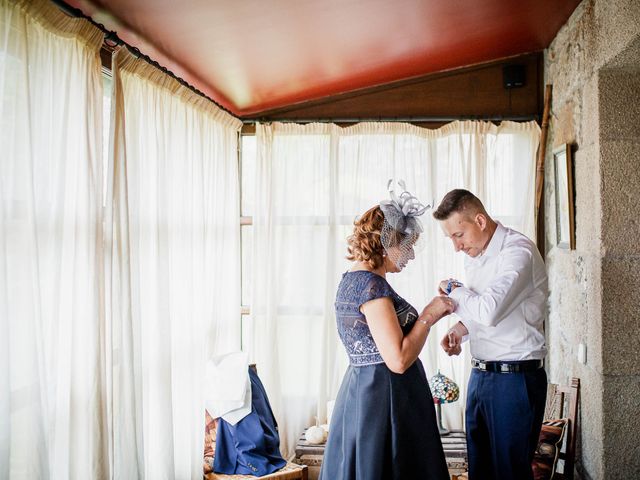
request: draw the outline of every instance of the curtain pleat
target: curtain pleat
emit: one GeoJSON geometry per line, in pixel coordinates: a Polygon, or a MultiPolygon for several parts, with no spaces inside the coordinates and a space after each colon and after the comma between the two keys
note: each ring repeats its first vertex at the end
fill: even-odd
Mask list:
{"type": "Polygon", "coordinates": [[[14,2],[4,0],[0,2],[0,265],[0,479],[108,479],[108,463],[104,339],[102,248],[102,88],[99,52],[103,33],[85,20],[70,18],[49,2],[40,0],[14,2]]]}
{"type": "Polygon", "coordinates": [[[109,415],[113,438],[113,471],[115,479],[148,478],[201,479],[204,431],[204,366],[208,356],[240,349],[240,242],[237,143],[241,122],[181,85],[174,79],[121,48],[114,55],[114,109],[110,209],[107,214],[111,239],[107,316],[111,329],[110,341],[112,410],[109,415]]]}

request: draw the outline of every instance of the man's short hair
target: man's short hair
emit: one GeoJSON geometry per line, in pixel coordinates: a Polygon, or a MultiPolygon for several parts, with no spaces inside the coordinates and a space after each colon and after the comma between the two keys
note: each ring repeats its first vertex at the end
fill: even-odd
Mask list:
{"type": "Polygon", "coordinates": [[[466,212],[470,214],[481,213],[486,213],[485,209],[482,203],[474,194],[467,190],[461,189],[454,189],[446,194],[438,207],[433,213],[434,218],[441,221],[449,218],[454,213],[464,213],[466,212]]]}

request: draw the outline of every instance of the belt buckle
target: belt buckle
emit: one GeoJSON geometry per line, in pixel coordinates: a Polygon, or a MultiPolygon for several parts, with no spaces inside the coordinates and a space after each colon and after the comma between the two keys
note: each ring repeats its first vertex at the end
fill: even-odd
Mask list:
{"type": "Polygon", "coordinates": [[[474,366],[480,370],[485,371],[487,370],[487,367],[486,362],[480,360],[474,359],[473,359],[475,364],[474,366]]]}
{"type": "Polygon", "coordinates": [[[515,371],[515,369],[512,370],[512,366],[506,363],[500,363],[500,372],[503,373],[510,373],[513,371],[515,371]]]}

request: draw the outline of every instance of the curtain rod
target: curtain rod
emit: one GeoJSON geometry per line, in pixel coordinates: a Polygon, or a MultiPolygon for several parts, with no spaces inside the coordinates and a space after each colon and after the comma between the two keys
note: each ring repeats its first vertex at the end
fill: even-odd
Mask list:
{"type": "Polygon", "coordinates": [[[395,117],[385,118],[381,117],[335,118],[294,118],[290,119],[284,118],[270,118],[242,119],[243,124],[268,123],[278,122],[283,123],[350,123],[373,122],[392,122],[415,123],[429,122],[438,123],[446,123],[456,121],[467,121],[467,120],[496,122],[507,121],[538,121],[537,115],[526,115],[522,116],[509,116],[483,117],[479,116],[475,117],[471,116],[461,117],[432,116],[418,117],[395,117]]]}
{"type": "Polygon", "coordinates": [[[238,119],[237,115],[232,112],[172,72],[167,68],[161,65],[156,61],[152,59],[147,55],[142,53],[138,48],[131,45],[120,38],[115,31],[108,30],[104,25],[95,21],[90,17],[84,14],[80,9],[73,7],[62,0],[50,0],[59,8],[68,15],[73,17],[82,18],[88,21],[93,25],[105,33],[104,42],[108,47],[112,48],[116,46],[123,45],[136,57],[145,61],[160,70],[174,79],[183,86],[196,94],[209,100],[219,108],[238,119]],[[107,42],[114,43],[111,45],[107,42]]]}

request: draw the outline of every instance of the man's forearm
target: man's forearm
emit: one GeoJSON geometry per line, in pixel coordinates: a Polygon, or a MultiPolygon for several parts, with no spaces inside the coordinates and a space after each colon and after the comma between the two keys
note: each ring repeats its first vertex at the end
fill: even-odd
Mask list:
{"type": "Polygon", "coordinates": [[[468,336],[469,332],[467,328],[463,322],[459,321],[449,330],[453,330],[458,336],[463,337],[468,336]]]}

